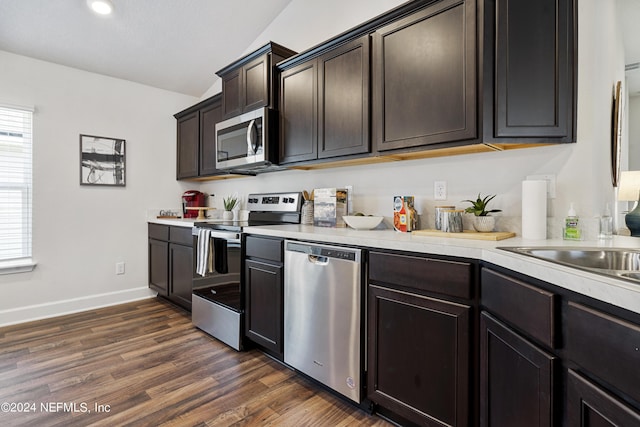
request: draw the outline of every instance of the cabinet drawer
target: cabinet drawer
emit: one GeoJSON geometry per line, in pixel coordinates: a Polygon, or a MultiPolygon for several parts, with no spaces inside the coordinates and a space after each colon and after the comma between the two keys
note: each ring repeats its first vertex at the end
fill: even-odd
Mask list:
{"type": "Polygon", "coordinates": [[[283,262],[283,240],[270,238],[251,236],[247,236],[246,241],[246,257],[254,257],[279,262],[283,262]]]}
{"type": "Polygon", "coordinates": [[[178,227],[171,226],[169,229],[169,242],[176,243],[188,246],[193,246],[192,228],[178,227]]]}
{"type": "Polygon", "coordinates": [[[570,302],[567,308],[567,338],[566,347],[569,358],[587,371],[628,395],[640,403],[640,368],[640,326],[595,310],[582,305],[570,302]]]}
{"type": "Polygon", "coordinates": [[[444,260],[422,257],[370,252],[369,275],[370,280],[393,284],[419,290],[468,299],[472,298],[473,264],[468,262],[444,260]]]}
{"type": "Polygon", "coordinates": [[[481,304],[490,311],[537,340],[551,348],[555,347],[557,340],[557,295],[491,270],[484,267],[481,274],[481,304]]]}
{"type": "Polygon", "coordinates": [[[167,241],[169,240],[169,226],[163,225],[158,224],[148,223],[148,237],[152,239],[167,241]]]}

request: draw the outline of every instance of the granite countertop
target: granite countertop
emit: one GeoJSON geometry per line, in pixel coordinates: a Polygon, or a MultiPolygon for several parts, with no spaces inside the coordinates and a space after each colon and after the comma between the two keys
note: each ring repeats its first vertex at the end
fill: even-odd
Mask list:
{"type": "Polygon", "coordinates": [[[502,247],[523,246],[556,246],[575,247],[630,248],[640,250],[640,239],[626,236],[615,236],[610,241],[527,240],[517,237],[499,241],[486,241],[440,237],[429,237],[396,232],[392,230],[356,230],[348,228],[329,228],[299,225],[270,226],[248,227],[243,230],[247,233],[301,240],[394,250],[468,258],[486,261],[564,288],[626,309],[640,314],[640,285],[632,282],[601,275],[498,249],[502,247]]]}

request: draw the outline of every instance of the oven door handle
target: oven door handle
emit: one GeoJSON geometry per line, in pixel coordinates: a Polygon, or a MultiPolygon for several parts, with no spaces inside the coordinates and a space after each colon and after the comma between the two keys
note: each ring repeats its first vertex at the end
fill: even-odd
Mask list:
{"type": "MultiPolygon", "coordinates": [[[[211,238],[216,238],[223,239],[229,241],[233,241],[240,242],[240,233],[231,231],[226,231],[211,229],[210,236],[211,234],[211,238]]],[[[192,227],[192,235],[197,236],[198,234],[198,230],[202,228],[209,228],[207,227],[192,227]]]]}

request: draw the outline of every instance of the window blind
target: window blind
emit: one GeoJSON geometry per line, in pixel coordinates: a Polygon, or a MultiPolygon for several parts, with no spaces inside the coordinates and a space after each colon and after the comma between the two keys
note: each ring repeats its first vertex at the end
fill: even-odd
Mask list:
{"type": "Polygon", "coordinates": [[[32,122],[33,111],[25,108],[0,106],[0,261],[17,260],[31,257],[32,253],[32,122]]]}

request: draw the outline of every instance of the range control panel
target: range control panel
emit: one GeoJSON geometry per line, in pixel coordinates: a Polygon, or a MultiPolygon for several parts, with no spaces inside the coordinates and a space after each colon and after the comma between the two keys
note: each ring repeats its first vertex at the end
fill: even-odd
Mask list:
{"type": "Polygon", "coordinates": [[[275,193],[253,194],[249,194],[247,200],[247,208],[249,211],[268,212],[296,212],[301,210],[302,194],[299,192],[288,192],[286,193],[275,193]]]}

